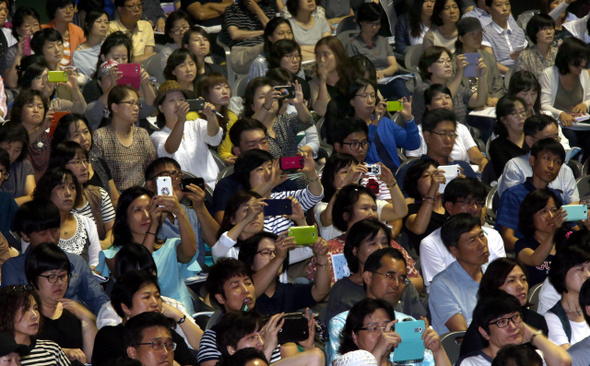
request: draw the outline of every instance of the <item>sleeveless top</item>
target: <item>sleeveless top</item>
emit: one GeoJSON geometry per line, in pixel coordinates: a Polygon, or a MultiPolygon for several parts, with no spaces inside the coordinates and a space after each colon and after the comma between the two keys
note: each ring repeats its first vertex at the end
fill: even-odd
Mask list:
{"type": "Polygon", "coordinates": [[[569,91],[565,89],[560,81],[558,83],[558,87],[554,104],[554,108],[568,112],[572,111],[573,107],[582,102],[583,102],[584,92],[581,83],[578,79],[574,88],[569,91]]]}

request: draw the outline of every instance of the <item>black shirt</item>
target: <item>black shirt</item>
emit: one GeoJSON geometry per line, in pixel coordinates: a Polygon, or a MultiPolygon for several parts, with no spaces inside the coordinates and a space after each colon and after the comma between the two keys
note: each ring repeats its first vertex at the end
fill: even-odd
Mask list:
{"type": "Polygon", "coordinates": [[[407,229],[405,225],[407,218],[411,215],[417,214],[421,207],[422,203],[415,203],[408,205],[408,214],[403,220],[403,230],[407,233],[409,240],[410,246],[414,248],[419,256],[419,249],[421,240],[443,225],[447,220],[447,215],[434,212],[432,212],[430,221],[424,233],[419,235],[418,235],[407,229]]]}
{"type": "Polygon", "coordinates": [[[313,284],[289,284],[280,283],[277,279],[275,293],[270,298],[265,294],[263,294],[256,299],[254,311],[264,315],[272,315],[283,312],[288,313],[292,312],[312,306],[316,304],[311,291],[313,284]]]}
{"type": "Polygon", "coordinates": [[[527,154],[530,149],[524,141],[522,149],[507,138],[507,137],[501,136],[492,141],[490,144],[489,153],[490,154],[489,158],[492,163],[496,177],[500,177],[506,164],[510,159],[527,154]]]}
{"type": "Polygon", "coordinates": [[[62,348],[83,349],[82,326],[81,321],[73,314],[64,308],[62,315],[57,319],[53,320],[43,315],[42,329],[37,339],[50,340],[58,344],[62,348]]]}

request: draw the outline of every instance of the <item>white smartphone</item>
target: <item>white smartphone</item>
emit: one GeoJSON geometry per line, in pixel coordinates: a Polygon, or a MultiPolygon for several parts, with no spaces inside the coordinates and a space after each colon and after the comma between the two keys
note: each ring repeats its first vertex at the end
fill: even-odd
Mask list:
{"type": "Polygon", "coordinates": [[[171,177],[163,176],[157,178],[157,195],[164,196],[170,196],[173,194],[173,190],[172,186],[171,177]]]}
{"type": "Polygon", "coordinates": [[[443,173],[445,177],[445,184],[441,184],[439,187],[439,194],[443,194],[447,184],[461,173],[460,167],[457,165],[449,165],[445,166],[440,166],[437,168],[439,171],[443,171],[443,173]]]}

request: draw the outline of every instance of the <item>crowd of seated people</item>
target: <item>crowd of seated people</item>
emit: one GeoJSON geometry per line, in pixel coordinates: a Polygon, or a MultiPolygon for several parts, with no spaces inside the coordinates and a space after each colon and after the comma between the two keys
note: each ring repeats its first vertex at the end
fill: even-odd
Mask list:
{"type": "Polygon", "coordinates": [[[527,18],[513,15],[510,0],[421,0],[411,3],[314,0],[179,0],[169,6],[157,0],[45,0],[40,8],[0,0],[0,335],[0,362],[11,366],[32,365],[156,366],[164,363],[182,366],[266,365],[303,366],[343,365],[357,357],[382,366],[402,363],[413,366],[500,365],[514,358],[515,364],[559,366],[587,365],[590,330],[590,222],[586,214],[590,199],[583,183],[590,163],[590,56],[587,9],[571,0],[540,2],[540,13],[527,18]],[[454,331],[465,332],[459,357],[445,349],[441,337],[454,331]],[[404,322],[421,333],[410,340],[404,322]],[[539,296],[533,305],[528,295],[533,288],[539,296]]]}

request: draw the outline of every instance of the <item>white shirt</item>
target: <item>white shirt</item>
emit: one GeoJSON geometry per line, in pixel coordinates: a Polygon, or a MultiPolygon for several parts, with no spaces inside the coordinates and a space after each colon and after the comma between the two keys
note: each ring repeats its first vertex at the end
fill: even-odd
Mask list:
{"type": "Polygon", "coordinates": [[[537,313],[543,315],[550,309],[559,301],[561,300],[561,295],[558,293],[550,282],[548,276],[544,281],[539,292],[539,300],[537,308],[537,313]]]}
{"type": "Polygon", "coordinates": [[[186,121],[185,124],[183,137],[176,152],[170,155],[165,149],[165,144],[172,131],[171,129],[165,126],[159,131],[153,132],[150,138],[155,148],[158,157],[169,157],[175,159],[180,165],[182,170],[186,171],[198,177],[202,177],[210,188],[214,189],[219,169],[212,155],[209,151],[208,145],[217,146],[222,142],[223,131],[220,126],[215,136],[209,136],[207,132],[207,121],[202,119],[198,119],[191,121],[186,121]]]}
{"type": "MultiPolygon", "coordinates": [[[[533,173],[532,168],[529,162],[530,153],[510,159],[505,166],[502,174],[498,180],[498,194],[501,196],[505,190],[511,187],[525,182],[526,178],[531,177],[533,173]]],[[[579,193],[574,176],[570,168],[566,164],[562,164],[559,172],[557,178],[547,186],[563,192],[563,198],[566,204],[580,201],[579,193]]]]}
{"type": "MultiPolygon", "coordinates": [[[[467,127],[461,123],[457,122],[457,127],[456,129],[457,137],[450,156],[454,161],[461,161],[470,162],[468,151],[471,147],[477,146],[467,127]]],[[[409,157],[419,157],[427,153],[427,147],[423,136],[422,125],[418,125],[421,142],[420,148],[416,149],[417,150],[406,151],[406,155],[409,157]]]]}
{"type": "MultiPolygon", "coordinates": [[[[420,257],[423,280],[426,287],[427,292],[429,292],[431,282],[435,275],[441,272],[445,269],[452,263],[456,261],[456,259],[443,244],[440,233],[442,229],[438,228],[420,242],[420,257]]],[[[503,239],[497,230],[484,225],[483,230],[488,242],[488,248],[490,253],[488,263],[498,258],[506,256],[503,239]]]]}
{"type": "Polygon", "coordinates": [[[570,320],[569,321],[571,328],[571,342],[568,338],[561,322],[557,315],[548,311],[544,316],[549,330],[548,339],[557,345],[568,344],[572,345],[582,340],[588,336],[590,336],[590,327],[584,319],[582,322],[574,322],[570,320]]]}
{"type": "MultiPolygon", "coordinates": [[[[329,203],[323,202],[319,202],[314,208],[314,216],[319,232],[320,237],[328,241],[341,235],[345,234],[332,225],[326,227],[322,226],[320,217],[321,213],[325,210],[329,203]]],[[[383,207],[389,203],[385,201],[377,199],[376,201],[377,207],[377,211],[379,220],[381,220],[381,215],[383,207]]]]}

